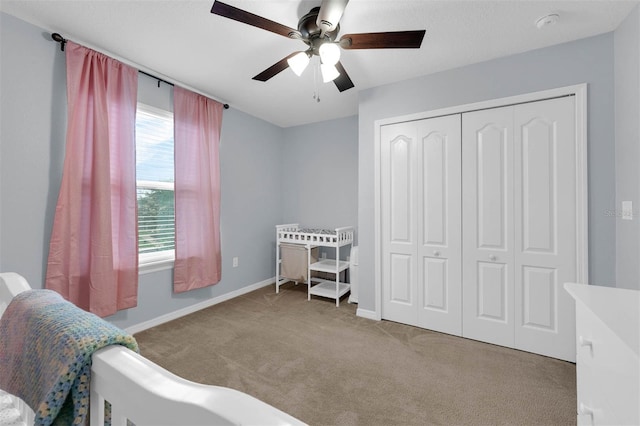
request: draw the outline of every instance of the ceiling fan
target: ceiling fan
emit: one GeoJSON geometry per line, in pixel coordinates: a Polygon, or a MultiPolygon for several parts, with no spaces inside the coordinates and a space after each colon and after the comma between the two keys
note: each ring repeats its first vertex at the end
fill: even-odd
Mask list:
{"type": "Polygon", "coordinates": [[[312,56],[320,56],[321,70],[324,82],[333,81],[340,93],[355,86],[340,62],[340,49],[420,48],[426,30],[346,34],[336,41],[340,27],[339,22],[349,0],[322,0],[321,6],[313,8],[299,20],[297,30],[219,1],[214,2],[211,13],[231,19],[281,35],[288,38],[301,40],[308,46],[306,50],[295,52],[277,62],[257,75],[252,79],[265,82],[290,66],[297,75],[302,75],[312,56]]]}

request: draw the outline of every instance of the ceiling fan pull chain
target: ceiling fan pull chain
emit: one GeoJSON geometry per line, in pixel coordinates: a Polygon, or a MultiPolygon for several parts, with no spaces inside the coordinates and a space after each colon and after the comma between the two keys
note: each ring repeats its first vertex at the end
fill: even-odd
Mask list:
{"type": "Polygon", "coordinates": [[[319,104],[320,100],[320,95],[319,90],[320,92],[317,75],[319,66],[319,64],[316,68],[316,66],[313,67],[314,77],[314,95],[313,97],[319,104]]]}
{"type": "Polygon", "coordinates": [[[316,77],[316,68],[314,65],[313,70],[314,82],[314,86],[313,99],[316,99],[317,90],[316,77]]]}

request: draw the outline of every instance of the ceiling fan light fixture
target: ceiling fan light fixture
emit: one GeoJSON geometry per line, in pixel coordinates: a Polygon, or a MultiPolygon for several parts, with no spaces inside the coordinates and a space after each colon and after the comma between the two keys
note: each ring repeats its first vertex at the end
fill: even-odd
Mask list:
{"type": "Polygon", "coordinates": [[[340,57],[340,48],[336,43],[326,42],[319,47],[319,52],[318,52],[323,64],[334,65],[339,61],[340,57]]]}
{"type": "Polygon", "coordinates": [[[287,60],[289,66],[297,76],[301,76],[301,75],[308,65],[310,60],[310,58],[307,52],[301,51],[287,60]]]}
{"type": "Polygon", "coordinates": [[[323,79],[323,83],[327,83],[336,79],[340,74],[334,64],[328,64],[322,63],[320,66],[323,79]]]}
{"type": "MultiPolygon", "coordinates": [[[[313,56],[320,56],[321,71],[324,82],[333,81],[340,92],[353,88],[354,84],[339,59],[341,49],[394,49],[409,48],[416,49],[421,47],[426,31],[422,30],[376,32],[345,34],[336,42],[340,30],[340,22],[349,0],[321,0],[320,6],[312,7],[310,11],[299,19],[297,30],[255,14],[224,3],[219,0],[215,0],[211,10],[212,14],[233,20],[289,38],[301,41],[308,46],[307,51],[297,51],[283,58],[254,77],[253,80],[266,82],[287,68],[291,68],[296,75],[301,76],[313,56]]],[[[314,65],[314,81],[317,82],[317,69],[314,65]]]]}

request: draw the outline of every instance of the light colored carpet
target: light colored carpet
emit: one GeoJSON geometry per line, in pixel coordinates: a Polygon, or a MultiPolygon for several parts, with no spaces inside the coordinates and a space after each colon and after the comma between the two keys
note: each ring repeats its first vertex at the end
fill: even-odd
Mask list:
{"type": "Polygon", "coordinates": [[[279,295],[270,286],[145,331],[136,335],[142,354],[175,374],[196,382],[229,387],[248,393],[312,425],[571,425],[576,423],[576,392],[575,365],[567,362],[387,321],[373,321],[355,316],[356,305],[348,305],[345,297],[337,309],[333,300],[315,297],[307,302],[306,286],[289,283],[282,287],[279,295]]]}

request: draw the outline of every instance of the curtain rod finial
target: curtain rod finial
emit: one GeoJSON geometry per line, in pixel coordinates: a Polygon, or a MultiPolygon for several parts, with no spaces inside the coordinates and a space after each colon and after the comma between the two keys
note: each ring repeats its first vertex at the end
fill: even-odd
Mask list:
{"type": "Polygon", "coordinates": [[[62,37],[59,33],[52,33],[51,36],[52,39],[57,42],[61,44],[61,51],[64,51],[64,48],[67,40],[62,37]]]}

